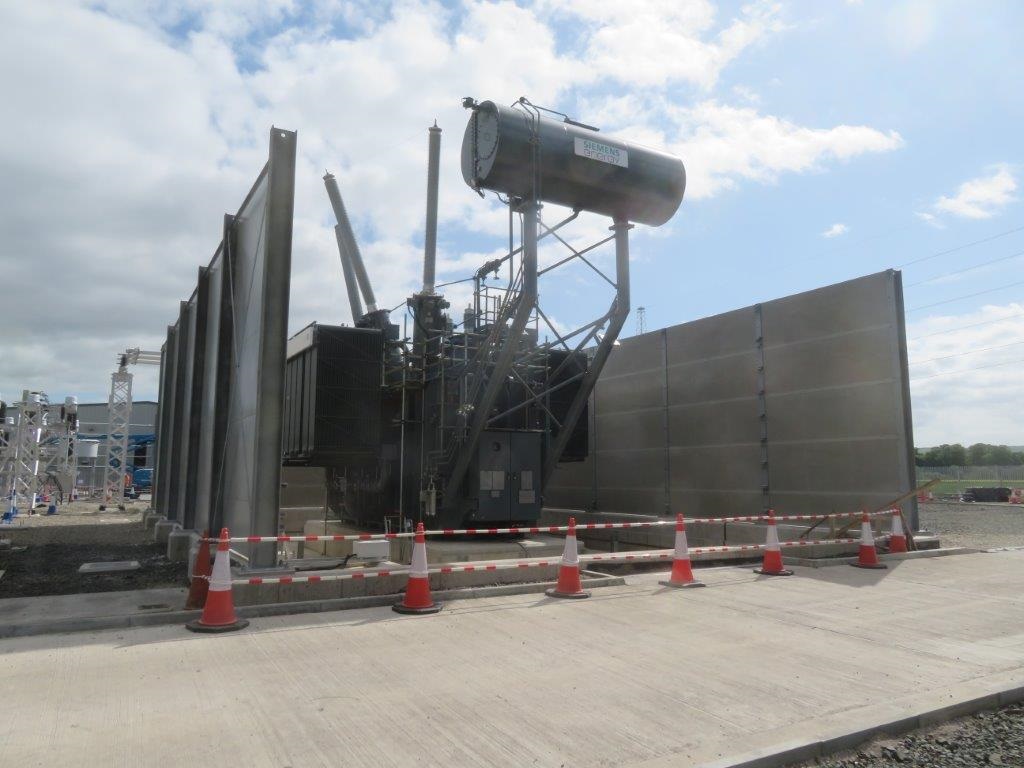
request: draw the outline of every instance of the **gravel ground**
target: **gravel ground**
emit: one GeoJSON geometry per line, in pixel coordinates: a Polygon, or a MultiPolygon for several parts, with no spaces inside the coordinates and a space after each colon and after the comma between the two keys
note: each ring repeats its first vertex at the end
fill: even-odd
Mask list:
{"type": "Polygon", "coordinates": [[[876,768],[912,765],[939,768],[963,768],[977,766],[1005,766],[1015,768],[1024,768],[1024,704],[1015,704],[993,712],[984,712],[918,731],[896,739],[876,739],[855,750],[800,764],[801,768],[876,768]]]}
{"type": "Polygon", "coordinates": [[[943,546],[959,546],[980,549],[1024,546],[1024,505],[975,503],[941,502],[936,501],[919,503],[921,527],[938,534],[943,546]]]}
{"type": "Polygon", "coordinates": [[[58,516],[19,515],[13,525],[0,527],[0,540],[8,540],[11,545],[0,548],[0,598],[127,590],[184,585],[186,570],[185,563],[170,563],[166,558],[166,545],[152,543],[152,534],[143,528],[142,515],[146,505],[135,503],[122,512],[115,509],[99,512],[95,503],[79,502],[64,508],[58,516]],[[117,574],[79,575],[77,570],[82,563],[137,560],[142,568],[136,571],[117,574]]]}

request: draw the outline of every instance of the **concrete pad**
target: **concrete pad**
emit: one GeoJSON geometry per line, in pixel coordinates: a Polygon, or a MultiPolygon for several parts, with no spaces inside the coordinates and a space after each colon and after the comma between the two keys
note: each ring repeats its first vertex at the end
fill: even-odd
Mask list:
{"type": "Polygon", "coordinates": [[[898,561],[885,571],[798,568],[796,576],[781,581],[758,577],[747,568],[701,569],[707,589],[689,591],[660,588],[658,573],[632,575],[623,586],[595,590],[590,600],[568,603],[532,594],[450,602],[434,617],[398,616],[387,607],[255,619],[246,631],[218,636],[194,636],[175,626],[11,639],[0,645],[7,695],[7,717],[0,719],[0,765],[73,764],[304,766],[354,765],[419,766],[605,766],[778,765],[777,753],[803,755],[866,739],[880,724],[900,728],[962,710],[963,702],[1009,701],[1024,684],[1024,551],[898,561]]]}
{"type": "Polygon", "coordinates": [[[157,521],[154,527],[154,539],[156,543],[161,543],[166,544],[172,531],[180,530],[181,526],[175,521],[171,521],[164,519],[157,521]]]}
{"type": "Polygon", "coordinates": [[[182,562],[189,561],[192,555],[193,548],[198,542],[200,537],[198,533],[194,531],[180,529],[173,529],[168,533],[167,542],[167,557],[170,562],[182,562]]]}
{"type": "Polygon", "coordinates": [[[152,530],[158,522],[167,518],[154,512],[148,512],[143,515],[143,523],[146,530],[152,530]]]}
{"type": "Polygon", "coordinates": [[[140,567],[139,561],[130,561],[92,562],[83,564],[78,568],[78,573],[83,574],[99,574],[125,572],[138,570],[140,567]]]}

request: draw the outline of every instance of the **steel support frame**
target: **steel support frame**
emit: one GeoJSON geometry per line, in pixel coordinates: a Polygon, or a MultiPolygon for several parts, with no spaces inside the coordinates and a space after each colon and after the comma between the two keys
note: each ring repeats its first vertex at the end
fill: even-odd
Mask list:
{"type": "Polygon", "coordinates": [[[111,375],[111,386],[108,402],[108,426],[106,442],[106,459],[104,477],[103,504],[123,507],[125,502],[124,487],[124,477],[127,464],[127,450],[132,404],[132,388],[133,374],[120,369],[111,375]]]}
{"type": "Polygon", "coordinates": [[[546,487],[596,385],[597,380],[630,312],[629,230],[634,226],[624,221],[616,221],[610,229],[614,233],[616,264],[615,297],[608,314],[608,325],[582,378],[575,397],[567,410],[563,423],[546,457],[543,472],[543,487],[546,487]]]}
{"type": "Polygon", "coordinates": [[[47,410],[45,402],[41,399],[31,400],[26,390],[19,406],[19,415],[14,448],[13,471],[10,495],[11,507],[9,512],[12,516],[17,514],[19,506],[23,504],[30,515],[34,509],[38,490],[38,475],[40,455],[40,441],[47,419],[47,410]]]}
{"type": "Polygon", "coordinates": [[[490,418],[490,412],[512,368],[524,332],[537,303],[537,271],[540,206],[534,199],[523,203],[523,243],[521,264],[522,286],[516,301],[517,305],[503,345],[489,376],[485,390],[473,407],[468,435],[460,446],[456,461],[444,491],[444,504],[449,507],[457,502],[459,492],[469,466],[475,455],[478,442],[490,418]]]}

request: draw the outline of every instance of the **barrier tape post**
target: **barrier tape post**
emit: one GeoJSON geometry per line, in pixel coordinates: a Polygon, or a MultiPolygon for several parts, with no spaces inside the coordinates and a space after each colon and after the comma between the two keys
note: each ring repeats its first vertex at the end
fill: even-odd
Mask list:
{"type": "Polygon", "coordinates": [[[403,614],[431,614],[439,612],[442,608],[441,604],[435,603],[432,598],[430,592],[424,530],[423,522],[419,522],[415,532],[414,544],[406,589],[402,602],[392,605],[393,611],[403,614]]]}
{"type": "Polygon", "coordinates": [[[202,616],[197,620],[189,622],[186,626],[190,631],[204,633],[217,633],[238,630],[248,626],[248,620],[238,618],[235,613],[233,602],[229,547],[229,532],[227,528],[222,528],[202,616]]]}
{"type": "Polygon", "coordinates": [[[193,566],[190,586],[185,605],[186,610],[204,608],[207,598],[211,573],[211,562],[208,535],[208,530],[204,530],[195,559],[193,566]]]}
{"type": "Polygon", "coordinates": [[[570,518],[556,586],[545,591],[546,595],[550,597],[574,599],[582,599],[590,597],[590,593],[583,591],[580,576],[580,564],[575,529],[575,518],[570,518]]]}
{"type": "Polygon", "coordinates": [[[862,516],[861,531],[861,536],[857,563],[850,563],[851,566],[868,569],[884,569],[888,567],[884,564],[879,562],[871,528],[870,517],[865,511],[862,516]]]}
{"type": "Polygon", "coordinates": [[[768,576],[793,576],[793,571],[784,568],[774,514],[774,510],[768,510],[769,517],[768,519],[766,541],[762,565],[761,569],[755,569],[756,573],[768,576]]]}
{"type": "Polygon", "coordinates": [[[892,514],[892,524],[891,533],[889,541],[889,553],[904,553],[908,552],[907,541],[900,511],[897,507],[892,514]]]}
{"type": "Polygon", "coordinates": [[[675,545],[671,575],[668,581],[659,581],[659,585],[675,588],[694,588],[707,586],[702,582],[697,581],[693,574],[689,554],[683,514],[678,514],[676,522],[675,545]]]}

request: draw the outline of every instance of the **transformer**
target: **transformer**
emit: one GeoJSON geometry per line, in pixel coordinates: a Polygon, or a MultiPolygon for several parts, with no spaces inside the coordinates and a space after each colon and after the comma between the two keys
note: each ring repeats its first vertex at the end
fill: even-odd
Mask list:
{"type": "Polygon", "coordinates": [[[408,298],[403,331],[379,308],[334,175],[326,172],[324,180],[336,219],[335,233],[354,327],[312,324],[290,340],[286,370],[283,452],[284,463],[323,466],[328,476],[328,505],[343,519],[361,526],[405,530],[417,521],[439,528],[499,527],[535,524],[541,513],[546,485],[559,462],[582,461],[588,454],[587,402],[598,376],[629,312],[629,232],[634,222],[661,225],[677,211],[685,189],[683,162],[665,153],[609,137],[566,117],[558,123],[524,98],[509,107],[466,99],[462,104],[472,111],[461,150],[464,179],[476,191],[495,190],[509,209],[509,248],[503,256],[483,264],[472,276],[472,304],[454,316],[435,282],[440,127],[429,128],[426,232],[422,289],[408,298]],[[608,310],[571,332],[555,328],[540,303],[538,284],[541,276],[574,260],[598,272],[615,292],[608,310]],[[611,217],[611,235],[585,248],[575,248],[559,234],[583,209],[611,217]],[[571,252],[564,259],[540,270],[537,257],[539,242],[549,236],[571,252]],[[585,254],[610,242],[614,248],[615,278],[605,275],[585,254]],[[545,201],[573,207],[573,213],[558,223],[544,223],[541,210],[545,201]]]}

